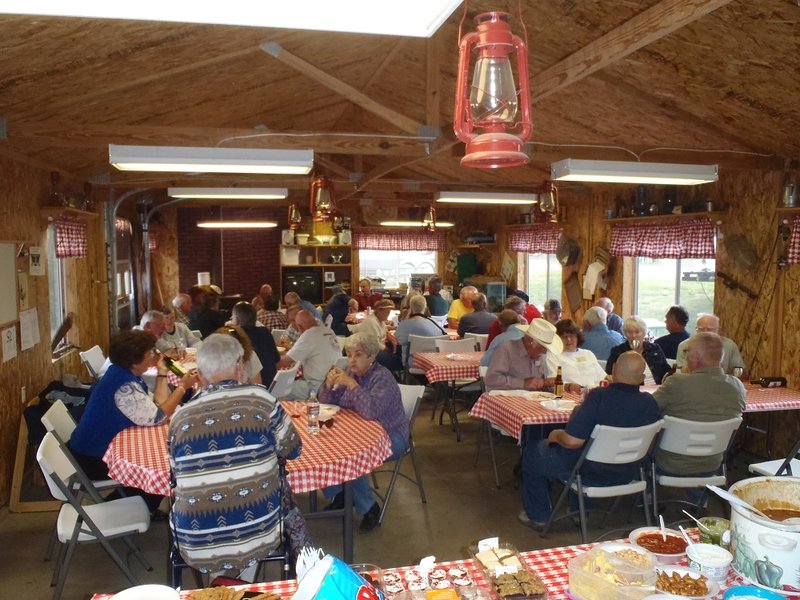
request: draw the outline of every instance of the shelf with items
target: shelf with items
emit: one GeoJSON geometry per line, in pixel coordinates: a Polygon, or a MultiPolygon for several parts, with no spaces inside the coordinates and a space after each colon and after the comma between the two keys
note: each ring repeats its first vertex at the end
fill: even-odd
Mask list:
{"type": "Polygon", "coordinates": [[[97,213],[70,207],[60,206],[47,206],[39,208],[41,215],[46,218],[52,220],[62,216],[66,216],[81,219],[94,219],[99,216],[97,213]]]}
{"type": "Polygon", "coordinates": [[[777,213],[780,214],[789,215],[800,214],[800,204],[799,206],[789,207],[781,206],[776,209],[777,213]]]}
{"type": "MultiPolygon", "coordinates": [[[[281,287],[285,287],[285,282],[294,275],[310,276],[318,282],[317,298],[304,298],[316,303],[325,303],[332,295],[332,287],[337,284],[343,286],[347,292],[351,290],[353,246],[345,245],[315,244],[280,245],[281,287]]],[[[282,289],[283,296],[289,289],[282,289]]]]}
{"type": "Polygon", "coordinates": [[[703,211],[701,212],[693,212],[673,214],[655,215],[610,218],[602,219],[606,223],[629,222],[636,222],[640,221],[644,222],[693,219],[706,217],[713,219],[720,218],[725,215],[725,211],[703,211]]]}

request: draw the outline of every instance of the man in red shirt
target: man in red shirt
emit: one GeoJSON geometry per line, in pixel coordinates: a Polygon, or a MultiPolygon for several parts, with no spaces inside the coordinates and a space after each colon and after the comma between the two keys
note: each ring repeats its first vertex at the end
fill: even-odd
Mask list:
{"type": "Polygon", "coordinates": [[[357,300],[359,306],[359,310],[364,311],[369,307],[373,307],[374,303],[384,298],[381,293],[373,293],[371,289],[371,281],[366,278],[359,280],[359,287],[360,291],[353,297],[357,300]]]}

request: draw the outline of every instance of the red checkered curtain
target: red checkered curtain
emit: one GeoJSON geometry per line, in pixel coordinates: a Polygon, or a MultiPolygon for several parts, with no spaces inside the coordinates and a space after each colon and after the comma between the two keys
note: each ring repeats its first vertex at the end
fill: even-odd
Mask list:
{"type": "Polygon", "coordinates": [[[793,219],[790,238],[788,243],[787,252],[787,260],[788,264],[796,264],[800,263],[800,216],[795,216],[793,219]]]}
{"type": "Polygon", "coordinates": [[[56,245],[55,249],[57,258],[84,258],[87,254],[87,229],[85,223],[77,220],[64,218],[59,218],[54,223],[56,239],[56,245]]]}
{"type": "Polygon", "coordinates": [[[633,223],[613,225],[611,233],[611,255],[654,258],[715,258],[715,229],[710,219],[697,219],[670,223],[633,223]]]}
{"type": "Polygon", "coordinates": [[[446,248],[445,243],[446,234],[442,231],[430,232],[414,228],[388,230],[384,228],[355,228],[353,232],[353,246],[358,249],[371,250],[431,251],[444,252],[446,248]]]}
{"type": "Polygon", "coordinates": [[[562,231],[561,227],[555,224],[549,224],[547,225],[532,226],[529,228],[521,229],[512,231],[509,237],[509,249],[518,252],[537,253],[554,254],[556,250],[562,231]]]}

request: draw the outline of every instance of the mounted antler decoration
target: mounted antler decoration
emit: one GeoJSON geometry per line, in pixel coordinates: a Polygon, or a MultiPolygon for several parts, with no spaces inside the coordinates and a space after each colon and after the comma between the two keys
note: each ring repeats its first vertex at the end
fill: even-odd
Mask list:
{"type": "Polygon", "coordinates": [[[716,276],[721,279],[724,285],[730,289],[734,290],[739,289],[751,299],[758,299],[758,294],[747,287],[740,283],[732,277],[720,271],[717,271],[716,276]]]}

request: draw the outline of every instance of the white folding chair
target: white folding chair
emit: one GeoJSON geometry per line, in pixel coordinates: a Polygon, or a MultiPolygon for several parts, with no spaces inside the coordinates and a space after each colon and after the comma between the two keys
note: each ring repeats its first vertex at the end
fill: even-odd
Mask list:
{"type": "Polygon", "coordinates": [[[271,333],[276,344],[276,346],[279,345],[280,339],[285,335],[286,331],[286,329],[279,329],[273,328],[272,330],[271,328],[271,333]]]}
{"type": "MultiPolygon", "coordinates": [[[[440,414],[439,424],[442,425],[444,411],[446,410],[450,416],[452,428],[455,430],[458,442],[461,438],[461,431],[457,416],[457,411],[455,405],[456,393],[469,393],[481,391],[480,379],[459,379],[450,381],[448,392],[445,399],[445,404],[440,414]]],[[[434,341],[438,352],[443,353],[476,352],[479,345],[478,340],[473,338],[466,338],[458,340],[442,339],[434,341]]],[[[432,419],[435,415],[436,407],[434,404],[432,419]]]]}
{"type": "Polygon", "coordinates": [[[484,334],[472,333],[468,332],[464,334],[464,339],[475,339],[478,343],[478,351],[486,351],[488,343],[488,334],[484,334]]]}
{"type": "Polygon", "coordinates": [[[88,350],[79,352],[80,358],[90,375],[95,381],[99,381],[101,370],[106,358],[98,344],[88,350]]]}
{"type": "Polygon", "coordinates": [[[436,343],[437,351],[444,353],[452,353],[475,352],[477,351],[479,344],[478,340],[472,337],[468,338],[456,340],[444,339],[438,340],[436,343]]]}
{"type": "MultiPolygon", "coordinates": [[[[484,423],[479,432],[476,442],[476,449],[473,467],[477,467],[478,464],[484,431],[487,433],[490,456],[496,485],[497,489],[501,488],[495,452],[493,432],[498,432],[499,434],[513,439],[514,436],[502,428],[492,423],[488,420],[484,418],[484,423]]],[[[487,392],[485,385],[485,377],[488,370],[488,366],[480,366],[479,369],[481,388],[483,392],[487,392]]]]}
{"type": "Polygon", "coordinates": [[[705,485],[727,486],[727,478],[724,452],[725,454],[735,433],[742,421],[742,416],[722,421],[708,422],[692,421],[671,416],[665,416],[663,429],[656,445],[656,449],[690,457],[710,457],[716,455],[723,455],[716,473],[706,476],[682,475],[684,476],[658,474],[655,454],[652,466],[653,489],[652,490],[654,514],[658,514],[658,486],[681,488],[701,488],[705,491],[705,485]]]}
{"type": "Polygon", "coordinates": [[[55,587],[53,600],[60,598],[75,548],[78,544],[96,542],[101,544],[104,550],[133,585],[138,585],[138,581],[126,562],[112,547],[109,540],[120,537],[147,570],[153,570],[130,537],[136,533],[145,533],[150,527],[150,514],[145,501],[139,496],[129,497],[88,505],[81,503],[86,491],[93,485],[77,470],[64,452],[61,444],[52,432],[47,432],[37,451],[37,460],[43,472],[52,495],[63,502],[57,520],[57,536],[62,545],[55,566],[52,583],[55,587]]]}
{"type": "Polygon", "coordinates": [[[295,363],[295,365],[289,369],[278,370],[268,390],[275,399],[285,398],[290,392],[296,376],[299,367],[299,363],[295,363]]]}
{"type": "Polygon", "coordinates": [[[800,476],[800,437],[785,459],[779,459],[752,464],[748,467],[750,472],[766,476],[781,476],[785,475],[790,476],[800,476]]]}
{"type": "Polygon", "coordinates": [[[638,427],[615,427],[596,424],[589,439],[585,442],[582,453],[573,469],[541,534],[543,538],[549,530],[559,509],[565,502],[570,491],[576,493],[578,497],[581,532],[583,543],[588,543],[588,537],[585,506],[585,498],[615,498],[615,502],[607,516],[615,510],[619,497],[641,493],[646,522],[649,526],[651,521],[648,501],[646,495],[648,481],[641,463],[649,453],[656,435],[663,425],[663,419],[650,424],[638,427]],[[623,484],[603,486],[584,486],[581,470],[585,461],[612,465],[639,464],[639,478],[623,484]]]}
{"type": "Polygon", "coordinates": [[[332,325],[333,320],[333,316],[332,314],[328,314],[325,318],[323,322],[324,326],[330,329],[332,325]]]}
{"type": "Polygon", "coordinates": [[[426,498],[420,472],[415,453],[415,447],[412,433],[417,413],[424,391],[424,385],[404,385],[400,384],[403,405],[409,428],[409,434],[408,445],[405,452],[396,459],[394,467],[391,471],[387,470],[380,470],[373,472],[373,483],[377,489],[377,473],[391,473],[391,478],[385,496],[378,494],[383,504],[379,518],[379,524],[382,522],[399,475],[418,486],[421,502],[426,503],[426,498]],[[414,480],[400,471],[404,458],[410,454],[415,476],[414,480]]]}

